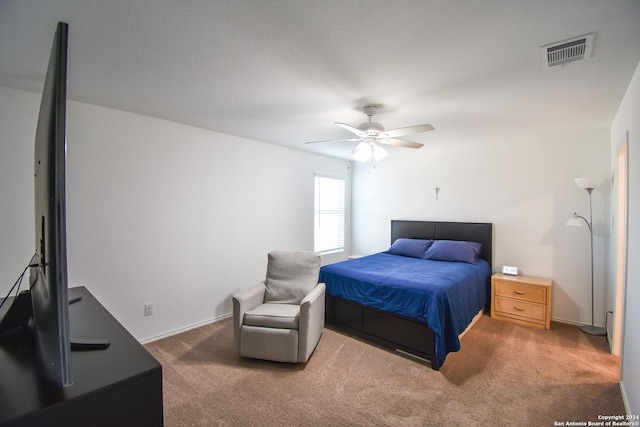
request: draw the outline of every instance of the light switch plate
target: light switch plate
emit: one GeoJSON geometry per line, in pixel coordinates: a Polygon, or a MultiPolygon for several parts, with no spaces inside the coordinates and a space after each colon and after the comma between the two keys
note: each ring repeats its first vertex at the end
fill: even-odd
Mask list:
{"type": "Polygon", "coordinates": [[[508,275],[516,275],[518,274],[518,270],[517,267],[511,266],[503,266],[503,268],[502,273],[508,275]]]}

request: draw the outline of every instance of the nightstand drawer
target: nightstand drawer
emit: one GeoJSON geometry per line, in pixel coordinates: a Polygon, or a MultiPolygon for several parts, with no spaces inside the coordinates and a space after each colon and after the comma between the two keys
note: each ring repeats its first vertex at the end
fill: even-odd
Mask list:
{"type": "Polygon", "coordinates": [[[542,304],[531,303],[529,302],[496,296],[495,301],[495,311],[499,313],[518,316],[534,320],[545,321],[545,316],[546,306],[542,304]]]}
{"type": "Polygon", "coordinates": [[[494,273],[491,279],[491,317],[510,321],[525,325],[549,330],[551,326],[551,309],[552,279],[539,277],[519,275],[511,276],[500,273],[494,273]]]}
{"type": "Polygon", "coordinates": [[[499,280],[495,280],[495,295],[543,304],[545,304],[547,299],[546,297],[547,292],[546,288],[535,286],[530,286],[517,283],[511,283],[499,280]]]}

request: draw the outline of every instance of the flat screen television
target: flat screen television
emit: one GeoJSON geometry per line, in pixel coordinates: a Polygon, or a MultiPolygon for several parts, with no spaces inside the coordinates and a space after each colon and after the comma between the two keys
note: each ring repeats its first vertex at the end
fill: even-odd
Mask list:
{"type": "MultiPolygon", "coordinates": [[[[72,385],[70,359],[71,345],[68,300],[65,180],[66,142],[66,102],[68,25],[60,22],[57,27],[47,69],[37,124],[34,152],[35,220],[35,252],[28,266],[30,270],[29,290],[18,293],[0,321],[0,338],[29,335],[28,346],[35,349],[39,375],[42,380],[65,387],[72,385]]],[[[19,290],[20,277],[16,283],[19,290]]]]}
{"type": "Polygon", "coordinates": [[[30,265],[30,288],[33,313],[33,328],[39,373],[44,380],[65,386],[71,385],[70,350],[71,352],[68,300],[65,170],[66,158],[66,107],[68,24],[59,21],[55,34],[45,79],[36,131],[34,165],[35,201],[35,254],[30,265]]]}

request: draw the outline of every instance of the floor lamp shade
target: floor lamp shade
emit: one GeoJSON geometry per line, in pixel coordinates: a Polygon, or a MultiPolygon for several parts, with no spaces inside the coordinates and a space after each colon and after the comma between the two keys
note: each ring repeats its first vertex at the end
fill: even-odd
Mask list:
{"type": "Polygon", "coordinates": [[[573,181],[580,187],[586,189],[593,189],[597,187],[601,182],[601,180],[592,178],[577,178],[573,181]]]}
{"type": "Polygon", "coordinates": [[[588,224],[586,219],[575,212],[574,212],[566,224],[568,226],[575,226],[582,227],[583,225],[583,221],[588,224]]]}

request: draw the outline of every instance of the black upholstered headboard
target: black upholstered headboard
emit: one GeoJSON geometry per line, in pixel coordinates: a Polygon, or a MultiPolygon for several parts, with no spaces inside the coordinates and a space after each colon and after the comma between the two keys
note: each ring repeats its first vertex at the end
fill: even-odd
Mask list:
{"type": "Polygon", "coordinates": [[[391,243],[400,238],[433,239],[471,241],[481,243],[482,247],[480,258],[486,260],[492,267],[492,254],[493,250],[492,243],[492,223],[447,222],[429,221],[391,220],[391,243]]]}

